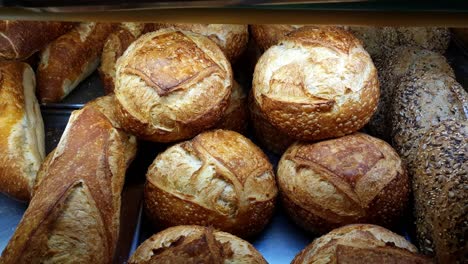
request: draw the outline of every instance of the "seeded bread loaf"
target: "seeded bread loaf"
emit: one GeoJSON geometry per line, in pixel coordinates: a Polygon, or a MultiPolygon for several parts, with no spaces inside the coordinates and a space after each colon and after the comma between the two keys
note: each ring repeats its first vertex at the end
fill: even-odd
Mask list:
{"type": "Polygon", "coordinates": [[[466,263],[468,248],[468,244],[466,240],[468,236],[468,226],[467,222],[468,208],[468,193],[467,189],[468,179],[468,121],[454,120],[448,120],[430,128],[422,138],[416,155],[415,168],[412,180],[415,207],[414,212],[416,219],[417,234],[421,251],[428,255],[435,256],[439,263],[466,263]]]}

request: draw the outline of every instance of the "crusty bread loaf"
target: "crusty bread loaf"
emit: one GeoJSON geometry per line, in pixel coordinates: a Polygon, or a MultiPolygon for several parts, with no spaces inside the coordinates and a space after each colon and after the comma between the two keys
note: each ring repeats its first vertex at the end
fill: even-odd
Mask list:
{"type": "Polygon", "coordinates": [[[378,61],[382,60],[397,47],[406,46],[414,48],[425,49],[443,54],[448,47],[450,39],[450,34],[447,28],[425,27],[357,27],[353,26],[348,28],[354,35],[362,41],[365,48],[367,50],[374,60],[378,61]]]}
{"type": "Polygon", "coordinates": [[[25,63],[19,62],[0,62],[0,191],[21,200],[29,200],[36,176],[38,170],[45,155],[44,136],[44,127],[42,118],[35,94],[35,78],[34,73],[30,66],[25,63]]]}
{"type": "Polygon", "coordinates": [[[124,181],[125,172],[136,151],[136,139],[113,127],[110,118],[114,118],[99,111],[102,108],[112,108],[111,99],[104,97],[88,104],[81,110],[73,112],[63,135],[57,147],[41,168],[42,176],[29,205],[11,240],[2,254],[0,263],[5,264],[30,263],[111,263],[118,238],[120,213],[120,195],[124,181]]]}
{"type": "Polygon", "coordinates": [[[109,34],[115,30],[118,24],[102,23],[82,23],[76,28],[52,42],[42,51],[40,63],[37,70],[37,82],[40,102],[57,102],[61,100],[71,92],[76,86],[93,72],[98,66],[103,46],[109,34]]]}
{"type": "Polygon", "coordinates": [[[266,24],[264,25],[261,24],[257,25],[250,25],[251,34],[258,47],[259,47],[261,52],[263,52],[272,46],[277,44],[280,40],[288,34],[300,28],[304,27],[304,25],[292,25],[270,24],[266,24]]]}
{"type": "Polygon", "coordinates": [[[249,37],[248,29],[248,25],[224,24],[193,24],[179,23],[175,24],[165,23],[155,23],[153,24],[149,24],[146,30],[154,31],[165,28],[188,31],[203,35],[215,42],[221,49],[231,63],[234,63],[244,51],[246,49],[249,37]]]}
{"type": "Polygon", "coordinates": [[[280,131],[269,122],[264,115],[259,109],[254,100],[252,92],[249,93],[248,104],[250,112],[251,123],[253,128],[255,137],[261,145],[264,148],[278,155],[282,155],[284,152],[295,140],[284,133],[280,131]]]}
{"type": "Polygon", "coordinates": [[[373,263],[388,264],[392,263],[409,264],[414,264],[433,263],[430,259],[418,254],[416,247],[402,237],[384,228],[378,226],[365,224],[358,224],[354,225],[350,225],[336,229],[325,235],[318,238],[298,254],[292,262],[292,264],[306,264],[313,263],[334,264],[345,263],[350,264],[373,263]]]}
{"type": "Polygon", "coordinates": [[[308,27],[292,32],[277,45],[273,46],[264,53],[256,65],[253,81],[253,91],[256,104],[269,121],[282,132],[294,138],[302,140],[317,140],[341,136],[355,132],[366,124],[376,109],[379,97],[379,90],[377,73],[371,59],[358,40],[349,32],[335,28],[318,28],[308,27]]]}
{"type": "Polygon", "coordinates": [[[115,72],[116,71],[115,67],[117,60],[123,54],[130,44],[134,41],[140,36],[143,31],[144,27],[144,23],[122,23],[118,29],[118,30],[110,34],[105,42],[102,53],[101,60],[101,64],[99,68],[99,73],[104,86],[104,89],[107,94],[114,92],[115,72]]]}
{"type": "Polygon", "coordinates": [[[436,73],[444,73],[449,76],[455,77],[452,69],[444,56],[436,52],[422,49],[405,46],[400,46],[390,52],[380,65],[379,72],[380,88],[381,94],[377,110],[369,122],[368,127],[371,134],[390,142],[391,128],[389,112],[391,112],[394,92],[398,86],[403,77],[409,74],[420,75],[430,71],[436,73]]]}
{"type": "Polygon", "coordinates": [[[409,198],[409,180],[402,162],[395,151],[385,141],[360,133],[354,133],[337,139],[333,139],[316,143],[295,143],[283,155],[278,166],[278,183],[284,207],[293,220],[303,228],[314,233],[324,233],[343,225],[355,223],[369,223],[390,226],[394,225],[403,215],[409,198]]]}
{"type": "Polygon", "coordinates": [[[190,141],[183,142],[169,148],[158,156],[148,170],[145,188],[145,204],[147,213],[154,224],[160,227],[188,224],[194,224],[213,227],[243,237],[251,236],[261,231],[269,221],[273,212],[277,189],[272,166],[262,151],[249,140],[236,132],[224,130],[215,130],[202,133],[190,141]]]}
{"type": "Polygon", "coordinates": [[[214,229],[198,226],[176,226],[165,230],[154,235],[142,243],[131,257],[128,264],[173,263],[183,263],[187,264],[208,263],[218,264],[231,263],[265,264],[267,263],[259,252],[248,242],[228,233],[212,230],[214,229]]]}
{"type": "Polygon", "coordinates": [[[417,74],[410,74],[403,79],[394,94],[394,100],[391,113],[390,114],[392,126],[392,144],[398,152],[407,165],[410,175],[414,166],[414,160],[419,143],[422,137],[432,125],[435,125],[442,121],[451,119],[460,120],[468,120],[468,114],[467,110],[468,100],[468,94],[454,78],[444,73],[434,73],[430,71],[429,72],[417,74]]]}
{"type": "Polygon", "coordinates": [[[22,60],[26,59],[36,52],[42,49],[53,40],[72,29],[77,23],[65,22],[52,22],[30,21],[18,21],[0,20],[0,60],[22,60]]]}
{"type": "Polygon", "coordinates": [[[416,224],[419,245],[422,252],[431,255],[436,256],[439,263],[466,263],[468,248],[467,237],[468,193],[467,189],[468,177],[468,121],[449,120],[432,127],[422,138],[417,152],[414,173],[412,180],[414,195],[416,224]]]}
{"type": "Polygon", "coordinates": [[[248,119],[247,98],[246,94],[242,86],[235,81],[233,82],[232,92],[229,101],[228,106],[221,120],[213,127],[217,129],[222,129],[235,131],[244,134],[247,132],[248,119]]]}
{"type": "Polygon", "coordinates": [[[443,54],[447,49],[449,45],[450,39],[450,33],[448,28],[436,27],[397,27],[395,29],[397,33],[397,46],[407,46],[416,47],[433,51],[443,54]]]}
{"type": "Polygon", "coordinates": [[[120,120],[123,128],[144,139],[159,142],[168,142],[191,138],[202,131],[215,125],[224,114],[228,104],[233,80],[231,66],[219,47],[212,41],[201,35],[186,31],[179,31],[164,29],[143,35],[132,44],[117,62],[116,83],[115,93],[118,103],[120,120]]]}

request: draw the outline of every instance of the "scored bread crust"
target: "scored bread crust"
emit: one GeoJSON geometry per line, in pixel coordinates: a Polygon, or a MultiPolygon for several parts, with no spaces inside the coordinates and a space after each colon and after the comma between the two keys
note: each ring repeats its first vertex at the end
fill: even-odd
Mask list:
{"type": "Polygon", "coordinates": [[[11,240],[3,252],[0,260],[1,264],[31,263],[111,263],[118,238],[120,213],[120,194],[123,187],[125,172],[136,151],[136,139],[113,127],[109,117],[97,109],[102,108],[110,108],[114,106],[109,104],[108,98],[101,98],[87,104],[82,110],[73,112],[57,147],[40,169],[44,171],[30,203],[11,240]]]}
{"type": "Polygon", "coordinates": [[[155,31],[161,29],[167,28],[171,29],[189,31],[203,35],[214,41],[219,46],[226,56],[228,60],[232,63],[236,62],[237,60],[244,51],[246,49],[249,37],[248,29],[248,25],[222,24],[194,24],[178,23],[174,24],[166,23],[155,23],[147,25],[146,30],[149,31],[155,31]]]}
{"type": "Polygon", "coordinates": [[[166,263],[248,263],[265,264],[267,263],[259,252],[248,242],[228,233],[214,230],[213,229],[200,226],[178,226],[169,228],[154,235],[142,243],[136,250],[129,260],[129,264],[160,263],[161,259],[161,255],[164,255],[166,263]]]}
{"type": "Polygon", "coordinates": [[[467,233],[468,195],[466,188],[468,176],[468,121],[454,120],[448,120],[432,127],[422,138],[416,156],[415,168],[412,183],[414,195],[416,226],[417,236],[421,251],[428,255],[435,256],[439,263],[463,263],[466,259],[466,252],[468,252],[468,245],[466,241],[467,233]]]}
{"type": "Polygon", "coordinates": [[[284,207],[293,220],[304,229],[314,233],[324,233],[334,228],[348,224],[357,223],[369,223],[392,226],[403,216],[409,197],[409,180],[401,160],[396,152],[385,142],[362,133],[357,133],[340,138],[324,141],[317,143],[295,143],[283,155],[278,166],[278,183],[284,207]]]}
{"type": "Polygon", "coordinates": [[[319,263],[328,264],[343,263],[433,263],[429,259],[417,253],[416,247],[409,242],[403,237],[379,226],[367,224],[354,224],[335,229],[327,234],[320,237],[315,240],[298,254],[291,263],[294,264],[319,263]],[[360,256],[360,259],[356,259],[356,255],[360,256]],[[386,262],[384,260],[390,260],[386,262]]]}
{"type": "Polygon", "coordinates": [[[1,62],[0,65],[0,180],[0,191],[20,200],[26,201],[30,199],[31,193],[35,180],[36,174],[45,156],[44,127],[42,118],[37,100],[35,96],[35,78],[34,73],[30,66],[25,63],[19,62],[1,62]]]}
{"type": "Polygon", "coordinates": [[[60,101],[66,96],[82,81],[91,74],[92,74],[99,64],[101,54],[104,43],[110,33],[116,29],[117,24],[105,23],[91,23],[82,23],[68,33],[63,35],[49,44],[41,53],[41,57],[37,72],[37,81],[39,98],[41,102],[51,103],[60,101]]]}
{"type": "Polygon", "coordinates": [[[266,51],[257,63],[254,74],[253,85],[254,98],[261,111],[273,125],[283,132],[296,139],[305,140],[315,140],[343,136],[359,130],[366,124],[376,109],[379,97],[379,89],[377,73],[371,59],[358,40],[348,32],[335,28],[313,28],[309,27],[294,31],[277,44],[266,51]]]}
{"type": "Polygon", "coordinates": [[[115,76],[116,68],[115,68],[117,60],[125,51],[130,45],[134,41],[142,34],[145,25],[142,23],[121,23],[119,28],[117,31],[110,34],[105,42],[102,53],[101,58],[101,64],[99,70],[100,77],[103,83],[104,89],[107,94],[112,93],[114,89],[115,76]]]}
{"type": "Polygon", "coordinates": [[[226,111],[221,119],[214,127],[216,129],[222,129],[235,131],[244,134],[247,132],[248,118],[247,101],[246,94],[242,86],[241,86],[234,80],[231,94],[226,111]]]}
{"type": "Polygon", "coordinates": [[[159,142],[170,142],[189,138],[216,124],[224,114],[228,104],[233,80],[231,66],[219,47],[213,42],[204,36],[187,31],[177,31],[169,29],[163,29],[158,31],[145,34],[131,44],[124,54],[117,62],[116,83],[115,93],[118,103],[118,113],[123,128],[143,139],[159,142]]]}
{"type": "Polygon", "coordinates": [[[155,225],[163,227],[185,224],[195,224],[215,227],[242,237],[250,236],[261,231],[271,218],[277,193],[277,189],[272,166],[263,152],[249,140],[236,132],[224,130],[215,130],[200,134],[190,141],[183,142],[169,148],[158,156],[148,170],[145,191],[146,210],[155,225]]]}
{"type": "Polygon", "coordinates": [[[408,74],[417,75],[428,72],[442,73],[455,78],[455,74],[445,58],[442,54],[428,50],[413,47],[401,46],[392,50],[388,56],[384,59],[379,68],[379,72],[380,88],[381,94],[377,110],[369,122],[368,127],[371,134],[390,142],[391,134],[390,114],[392,107],[394,92],[397,88],[403,77],[408,74]]]}
{"type": "Polygon", "coordinates": [[[36,52],[42,49],[53,40],[72,29],[77,24],[70,22],[56,22],[50,21],[46,22],[42,21],[18,21],[2,20],[0,23],[0,58],[4,60],[25,60],[36,52]]]}
{"type": "Polygon", "coordinates": [[[433,72],[429,71],[418,74],[410,74],[404,77],[400,83],[394,94],[394,100],[391,113],[392,135],[392,144],[405,162],[411,175],[415,165],[414,161],[419,143],[422,137],[428,130],[432,126],[442,121],[453,119],[462,121],[468,119],[467,104],[468,106],[468,94],[456,80],[452,77],[443,72],[433,72]]]}

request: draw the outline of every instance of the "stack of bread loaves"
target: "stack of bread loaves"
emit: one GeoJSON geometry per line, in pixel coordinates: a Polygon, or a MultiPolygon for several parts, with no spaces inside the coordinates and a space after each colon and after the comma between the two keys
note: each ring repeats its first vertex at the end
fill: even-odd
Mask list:
{"type": "Polygon", "coordinates": [[[319,237],[297,255],[291,263],[432,263],[432,259],[418,254],[417,248],[393,231],[406,217],[413,191],[417,238],[422,252],[442,263],[461,263],[466,254],[466,179],[468,171],[468,95],[456,81],[453,71],[440,53],[447,48],[448,30],[440,28],[375,28],[287,25],[251,25],[253,39],[261,52],[255,67],[250,94],[235,81],[232,66],[247,47],[248,26],[241,25],[134,23],[38,23],[35,29],[53,28],[28,47],[18,36],[6,34],[23,24],[4,22],[0,27],[0,58],[24,60],[39,50],[40,61],[37,71],[39,100],[44,103],[59,102],[98,67],[106,95],[88,103],[72,115],[57,147],[45,158],[43,124],[35,92],[34,71],[27,63],[13,61],[0,63],[0,191],[31,202],[0,259],[0,263],[113,263],[119,237],[121,196],[126,170],[136,154],[136,140],[173,144],[157,155],[147,170],[143,193],[145,214],[153,227],[160,231],[142,243],[127,263],[267,263],[261,254],[247,241],[265,230],[273,216],[277,197],[282,203],[282,210],[302,229],[319,237]],[[249,113],[257,141],[265,148],[282,155],[276,171],[265,153],[245,136],[249,113]],[[373,136],[360,132],[367,125],[373,136]],[[18,46],[8,48],[7,43],[17,42],[18,46]]]}

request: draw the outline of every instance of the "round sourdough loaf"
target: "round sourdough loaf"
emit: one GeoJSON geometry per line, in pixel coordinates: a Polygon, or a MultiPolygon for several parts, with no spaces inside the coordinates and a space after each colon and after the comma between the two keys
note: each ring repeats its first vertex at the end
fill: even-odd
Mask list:
{"type": "Polygon", "coordinates": [[[287,148],[296,141],[284,133],[280,131],[269,122],[263,114],[258,108],[254,101],[252,93],[249,93],[248,103],[250,112],[251,123],[253,128],[255,137],[261,145],[264,148],[278,155],[282,155],[287,148]]]}
{"type": "Polygon", "coordinates": [[[250,236],[261,231],[272,216],[277,189],[272,166],[263,152],[248,139],[236,132],[224,130],[215,130],[203,133],[191,140],[172,146],[158,156],[148,170],[145,191],[146,210],[154,225],[165,227],[188,224],[210,226],[244,237],[250,236]]]}
{"type": "Polygon", "coordinates": [[[167,229],[154,235],[142,243],[133,254],[129,260],[128,264],[159,263],[183,263],[187,264],[210,263],[240,263],[263,264],[267,263],[260,253],[248,242],[230,234],[223,232],[200,226],[175,226],[167,229]]]}
{"type": "Polygon", "coordinates": [[[266,50],[270,47],[276,44],[284,37],[288,34],[300,28],[304,27],[304,25],[293,25],[271,24],[260,24],[258,25],[250,25],[251,34],[255,42],[262,52],[266,50]]]}
{"type": "Polygon", "coordinates": [[[314,233],[324,233],[334,228],[348,224],[357,223],[370,223],[384,225],[394,225],[404,213],[409,197],[409,180],[401,161],[397,154],[386,142],[362,133],[357,133],[336,139],[329,140],[316,143],[295,143],[283,155],[278,166],[278,183],[284,207],[293,220],[303,228],[314,233]]]}
{"type": "Polygon", "coordinates": [[[249,37],[248,29],[248,25],[224,24],[194,24],[178,23],[174,24],[166,23],[156,23],[148,25],[147,30],[156,30],[166,28],[189,31],[203,35],[215,42],[221,49],[231,63],[234,63],[244,51],[246,49],[249,37]]]}
{"type": "Polygon", "coordinates": [[[298,254],[292,262],[292,264],[321,263],[321,264],[344,263],[352,264],[371,263],[432,263],[429,259],[417,253],[416,247],[402,237],[384,228],[378,226],[365,224],[350,225],[336,229],[325,235],[318,238],[298,254]]]}
{"type": "Polygon", "coordinates": [[[415,204],[415,213],[418,241],[422,252],[437,257],[439,263],[466,263],[468,246],[467,241],[468,187],[468,121],[454,120],[448,120],[430,128],[428,132],[422,138],[417,152],[414,173],[412,180],[415,204]]]}
{"type": "Polygon", "coordinates": [[[159,142],[170,142],[189,138],[216,124],[223,115],[228,103],[232,84],[232,72],[230,64],[220,49],[214,42],[203,36],[195,33],[164,29],[159,31],[148,33],[133,42],[118,61],[116,68],[116,82],[115,93],[118,104],[118,115],[123,128],[143,139],[159,142]]]}
{"type": "Polygon", "coordinates": [[[247,130],[248,120],[247,97],[243,87],[239,85],[235,80],[234,80],[231,95],[229,99],[228,106],[223,116],[219,122],[213,127],[217,129],[222,129],[235,131],[240,133],[245,134],[247,130]]]}
{"type": "Polygon", "coordinates": [[[279,43],[266,51],[259,60],[255,69],[253,81],[253,91],[256,104],[270,122],[280,130],[294,138],[302,140],[317,140],[342,136],[357,131],[366,124],[376,109],[379,97],[379,90],[377,73],[370,57],[361,44],[351,33],[337,28],[316,28],[308,27],[292,32],[279,43]]]}

